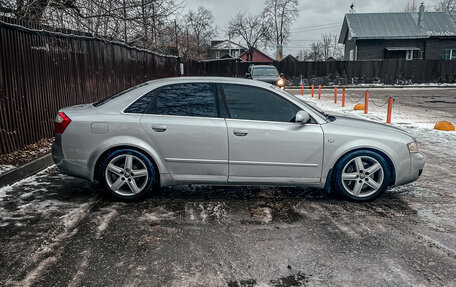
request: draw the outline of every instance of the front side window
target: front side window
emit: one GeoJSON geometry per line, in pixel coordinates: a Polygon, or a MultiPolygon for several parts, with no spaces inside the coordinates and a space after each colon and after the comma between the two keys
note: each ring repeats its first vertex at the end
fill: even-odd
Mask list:
{"type": "Polygon", "coordinates": [[[152,114],[184,116],[199,117],[218,117],[216,98],[216,92],[215,85],[210,83],[186,83],[184,84],[179,84],[169,85],[158,89],[153,93],[155,94],[147,112],[152,114]]]}
{"type": "Polygon", "coordinates": [[[300,109],[299,107],[278,95],[270,91],[256,87],[232,84],[223,84],[223,89],[230,114],[232,119],[258,120],[262,121],[293,122],[296,114],[300,109]]]}

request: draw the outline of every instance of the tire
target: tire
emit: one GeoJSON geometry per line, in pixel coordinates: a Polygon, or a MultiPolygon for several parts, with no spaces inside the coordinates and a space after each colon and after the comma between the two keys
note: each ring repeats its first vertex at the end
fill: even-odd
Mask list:
{"type": "Polygon", "coordinates": [[[112,197],[124,200],[133,200],[143,198],[149,193],[152,186],[154,185],[156,176],[156,171],[154,166],[150,159],[140,152],[130,149],[121,149],[109,153],[102,163],[101,174],[100,178],[102,179],[105,190],[112,197]]]}
{"type": "Polygon", "coordinates": [[[356,201],[367,201],[375,199],[383,193],[387,188],[391,180],[391,169],[388,163],[383,156],[376,152],[368,150],[359,150],[350,153],[342,157],[336,164],[334,168],[334,177],[335,181],[334,186],[339,195],[346,199],[356,201]]]}

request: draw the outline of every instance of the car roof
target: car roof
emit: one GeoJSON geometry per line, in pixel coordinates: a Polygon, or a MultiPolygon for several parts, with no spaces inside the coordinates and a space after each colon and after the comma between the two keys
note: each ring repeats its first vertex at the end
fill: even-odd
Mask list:
{"type": "Polygon", "coordinates": [[[148,85],[154,85],[161,86],[169,84],[186,83],[204,82],[213,83],[241,84],[262,87],[270,87],[272,84],[250,79],[230,77],[195,76],[184,76],[182,77],[175,77],[163,78],[152,80],[147,82],[148,85]]]}
{"type": "Polygon", "coordinates": [[[250,69],[251,68],[269,68],[273,67],[271,68],[276,68],[275,66],[271,65],[251,65],[250,69]]]}

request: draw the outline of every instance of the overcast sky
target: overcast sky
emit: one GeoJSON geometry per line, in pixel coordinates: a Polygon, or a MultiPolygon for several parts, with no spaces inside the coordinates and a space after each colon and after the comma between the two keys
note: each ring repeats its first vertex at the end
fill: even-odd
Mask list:
{"type": "MultiPolygon", "coordinates": [[[[299,0],[299,16],[293,24],[291,30],[292,32],[288,44],[284,46],[284,55],[290,54],[295,55],[301,50],[305,49],[314,41],[319,40],[322,33],[333,33],[339,35],[344,15],[349,11],[349,7],[353,0],[349,1],[345,0],[299,0]]],[[[212,11],[219,32],[218,39],[227,39],[226,30],[230,18],[240,12],[259,13],[263,10],[264,4],[264,0],[188,0],[183,12],[184,14],[190,9],[195,9],[201,5],[212,11]]],[[[409,0],[360,0],[355,2],[355,9],[357,13],[370,12],[379,12],[402,11],[409,0]]],[[[433,10],[437,0],[425,2],[426,10],[433,10]]],[[[272,57],[275,52],[267,51],[272,57]]],[[[415,1],[420,4],[420,0],[415,1]]]]}

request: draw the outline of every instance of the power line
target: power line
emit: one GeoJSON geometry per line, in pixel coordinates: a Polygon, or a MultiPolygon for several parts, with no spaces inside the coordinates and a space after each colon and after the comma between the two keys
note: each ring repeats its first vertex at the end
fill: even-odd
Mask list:
{"type": "Polygon", "coordinates": [[[319,39],[290,39],[286,41],[296,42],[300,42],[302,41],[309,42],[315,42],[321,40],[319,39]]]}
{"type": "Polygon", "coordinates": [[[309,32],[313,31],[329,29],[339,26],[339,24],[337,24],[335,25],[328,26],[326,27],[316,28],[301,30],[290,31],[290,33],[294,33],[309,32]]]}
{"type": "Polygon", "coordinates": [[[328,26],[333,26],[340,25],[340,22],[335,22],[331,23],[316,25],[308,26],[293,28],[295,29],[290,29],[290,31],[295,31],[311,29],[316,28],[322,28],[328,26]]]}
{"type": "Polygon", "coordinates": [[[336,24],[340,24],[340,22],[331,22],[333,23],[328,23],[316,25],[308,26],[298,27],[294,29],[291,30],[294,30],[301,29],[314,28],[324,26],[332,25],[336,24]]]}

